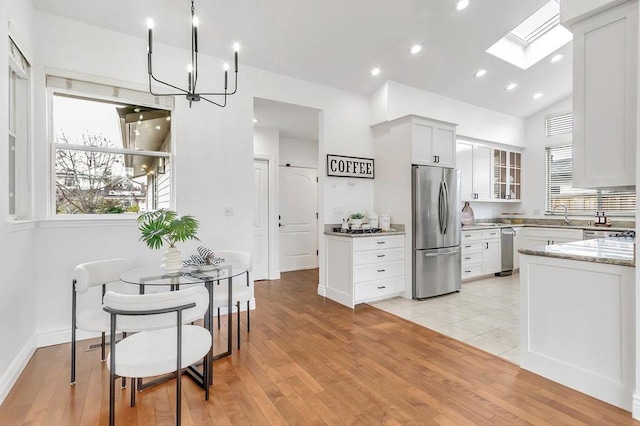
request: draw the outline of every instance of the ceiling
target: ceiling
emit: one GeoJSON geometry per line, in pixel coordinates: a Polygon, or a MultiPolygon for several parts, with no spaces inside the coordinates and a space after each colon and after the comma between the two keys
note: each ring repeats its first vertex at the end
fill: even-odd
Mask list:
{"type": "MultiPolygon", "coordinates": [[[[471,0],[469,7],[459,13],[453,6],[455,0],[288,0],[248,1],[198,0],[196,4],[199,26],[200,52],[232,59],[231,45],[235,41],[241,42],[240,63],[281,74],[369,95],[387,79],[518,117],[527,117],[571,94],[571,43],[559,49],[566,57],[553,65],[546,59],[524,71],[484,52],[548,0],[471,0]],[[414,56],[408,53],[414,42],[423,44],[422,52],[414,56]],[[504,86],[513,81],[520,83],[517,89],[507,92],[504,86]],[[484,77],[475,79],[474,74],[481,67],[488,71],[484,77]],[[381,73],[374,78],[369,72],[374,67],[380,67],[381,73]],[[534,101],[531,96],[538,91],[543,97],[534,101]]],[[[186,0],[32,0],[38,9],[141,38],[146,37],[146,17],[154,18],[154,42],[189,48],[190,1],[186,0]]]]}
{"type": "Polygon", "coordinates": [[[256,98],[254,101],[254,119],[259,120],[253,125],[256,127],[264,127],[278,129],[280,137],[313,141],[319,141],[319,110],[281,102],[256,98]]]}

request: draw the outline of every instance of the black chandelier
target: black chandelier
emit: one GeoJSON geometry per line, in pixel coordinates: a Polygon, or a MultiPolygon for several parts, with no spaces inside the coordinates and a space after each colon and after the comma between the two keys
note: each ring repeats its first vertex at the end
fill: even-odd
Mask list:
{"type": "Polygon", "coordinates": [[[152,66],[152,59],[153,47],[152,36],[153,22],[149,17],[147,21],[148,27],[148,60],[149,92],[155,96],[179,96],[184,95],[189,102],[190,108],[193,102],[197,102],[203,100],[221,107],[226,107],[227,97],[235,94],[237,90],[238,74],[238,56],[239,44],[234,42],[235,81],[233,91],[228,92],[228,71],[229,67],[227,63],[224,64],[224,92],[197,93],[196,88],[198,80],[198,19],[195,13],[194,0],[191,0],[191,20],[192,24],[191,35],[191,62],[188,67],[188,89],[186,90],[169,83],[159,80],[153,75],[152,66]],[[152,80],[177,90],[180,91],[177,93],[154,93],[152,89],[152,80]],[[223,97],[223,101],[219,103],[205,97],[206,96],[223,97]]]}

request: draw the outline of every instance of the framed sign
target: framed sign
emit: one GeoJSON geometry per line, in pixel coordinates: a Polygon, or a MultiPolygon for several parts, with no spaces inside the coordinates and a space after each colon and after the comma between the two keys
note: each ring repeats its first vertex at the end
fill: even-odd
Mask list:
{"type": "Polygon", "coordinates": [[[343,156],[327,154],[327,175],[341,177],[363,178],[374,179],[374,159],[343,156]]]}

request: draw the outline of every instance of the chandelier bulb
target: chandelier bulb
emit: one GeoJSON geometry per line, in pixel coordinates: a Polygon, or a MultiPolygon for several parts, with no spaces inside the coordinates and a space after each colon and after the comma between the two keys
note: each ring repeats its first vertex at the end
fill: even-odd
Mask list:
{"type": "Polygon", "coordinates": [[[238,42],[235,42],[233,45],[233,49],[236,53],[237,52],[240,50],[240,46],[238,42]]]}
{"type": "Polygon", "coordinates": [[[148,19],[147,17],[147,25],[148,29],[153,29],[154,25],[154,23],[153,19],[149,17],[148,19]]]}
{"type": "Polygon", "coordinates": [[[193,71],[193,68],[191,64],[190,63],[187,67],[187,71],[190,73],[194,72],[193,71]]]}
{"type": "Polygon", "coordinates": [[[192,20],[192,24],[195,28],[196,27],[199,25],[199,21],[198,17],[194,15],[192,20]]]}
{"type": "Polygon", "coordinates": [[[223,65],[223,69],[226,71],[230,70],[229,69],[229,64],[225,62],[223,65]]]}

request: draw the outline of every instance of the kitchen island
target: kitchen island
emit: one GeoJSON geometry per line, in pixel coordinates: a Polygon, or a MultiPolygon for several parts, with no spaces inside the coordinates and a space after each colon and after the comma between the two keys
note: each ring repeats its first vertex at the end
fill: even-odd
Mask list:
{"type": "Polygon", "coordinates": [[[631,411],[635,381],[635,250],[633,242],[604,239],[595,239],[520,250],[521,256],[520,274],[521,286],[521,367],[624,409],[631,411]]]}
{"type": "Polygon", "coordinates": [[[351,308],[360,303],[369,302],[402,295],[405,291],[405,234],[403,225],[392,225],[395,231],[385,232],[356,234],[352,233],[334,232],[332,226],[327,225],[325,231],[326,241],[325,248],[326,284],[317,288],[319,294],[351,308]]]}

